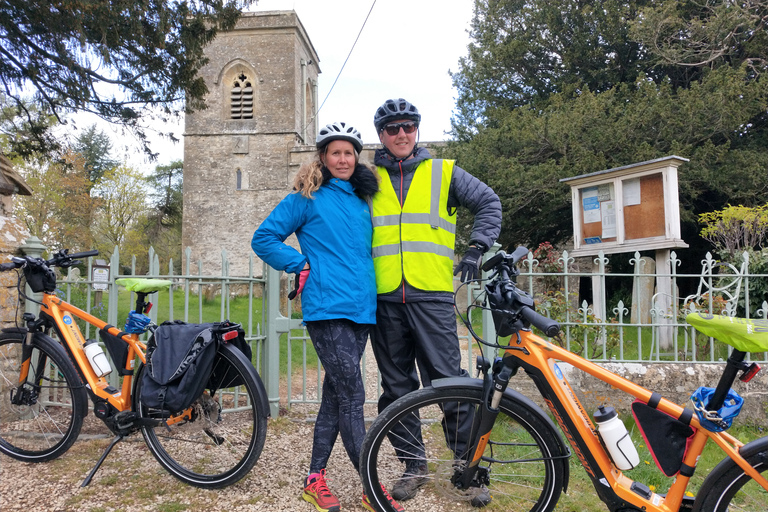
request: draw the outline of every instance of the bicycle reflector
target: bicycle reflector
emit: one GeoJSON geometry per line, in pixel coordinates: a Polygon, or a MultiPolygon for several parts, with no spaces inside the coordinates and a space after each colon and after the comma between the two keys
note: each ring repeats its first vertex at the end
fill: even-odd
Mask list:
{"type": "Polygon", "coordinates": [[[715,388],[704,387],[700,387],[692,394],[690,398],[694,404],[697,415],[702,427],[712,432],[719,432],[728,429],[732,424],[734,418],[738,416],[742,408],[744,400],[733,389],[729,390],[723,405],[718,411],[707,411],[706,408],[715,392],[715,388]]]}
{"type": "Polygon", "coordinates": [[[238,336],[238,332],[237,330],[233,330],[227,332],[222,335],[222,338],[226,341],[228,341],[237,337],[238,336]]]}
{"type": "Polygon", "coordinates": [[[151,319],[145,315],[134,312],[136,311],[131,311],[129,314],[125,324],[124,332],[131,333],[141,334],[146,332],[148,326],[151,321],[151,319]]]}

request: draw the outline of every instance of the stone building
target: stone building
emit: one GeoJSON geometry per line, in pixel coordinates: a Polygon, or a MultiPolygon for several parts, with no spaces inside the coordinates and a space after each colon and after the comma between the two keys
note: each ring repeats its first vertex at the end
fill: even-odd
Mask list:
{"type": "MultiPolygon", "coordinates": [[[[248,270],[248,259],[251,254],[250,241],[254,230],[290,189],[290,184],[299,165],[312,157],[317,127],[314,115],[317,103],[318,57],[295,11],[268,11],[255,13],[245,13],[232,31],[220,33],[207,49],[209,64],[200,72],[208,87],[207,109],[188,114],[185,122],[183,247],[191,247],[193,263],[202,259],[204,275],[221,269],[221,250],[226,250],[230,262],[229,275],[245,275],[248,270]]],[[[193,265],[191,271],[197,273],[198,269],[193,265]]],[[[259,263],[256,272],[262,271],[259,263]]]]}
{"type": "MultiPolygon", "coordinates": [[[[23,245],[29,233],[22,223],[12,215],[13,207],[13,195],[17,194],[26,195],[31,195],[32,191],[20,175],[14,171],[9,160],[4,156],[0,154],[0,262],[6,262],[11,255],[20,256],[19,247],[23,245]]],[[[14,324],[16,320],[15,315],[20,311],[17,307],[18,297],[16,288],[17,280],[17,272],[2,272],[0,276],[0,328],[8,327],[14,324]]]]}

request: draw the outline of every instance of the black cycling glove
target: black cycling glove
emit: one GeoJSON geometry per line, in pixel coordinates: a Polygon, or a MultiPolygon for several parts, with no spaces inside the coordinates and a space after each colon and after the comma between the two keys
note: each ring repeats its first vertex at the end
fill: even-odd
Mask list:
{"type": "Polygon", "coordinates": [[[483,254],[483,251],[479,248],[470,246],[457,266],[454,271],[454,275],[461,273],[460,279],[463,283],[472,280],[477,279],[479,274],[479,264],[483,254]]]}

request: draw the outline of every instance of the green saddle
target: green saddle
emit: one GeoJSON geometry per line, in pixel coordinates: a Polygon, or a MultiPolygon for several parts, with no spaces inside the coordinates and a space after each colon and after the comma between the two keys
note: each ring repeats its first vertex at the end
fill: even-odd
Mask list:
{"type": "Polygon", "coordinates": [[[168,289],[172,284],[172,281],[167,280],[140,278],[120,278],[115,281],[118,285],[123,286],[130,291],[147,294],[156,292],[164,289],[168,289]]]}
{"type": "Polygon", "coordinates": [[[691,313],[686,316],[686,321],[701,333],[719,340],[743,352],[763,352],[768,351],[768,320],[760,319],[751,319],[713,315],[702,313],[691,313]]]}

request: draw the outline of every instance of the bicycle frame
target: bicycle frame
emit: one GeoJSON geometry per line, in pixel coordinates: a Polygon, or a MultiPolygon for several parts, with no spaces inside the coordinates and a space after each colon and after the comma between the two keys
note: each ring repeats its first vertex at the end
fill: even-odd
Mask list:
{"type": "MultiPolygon", "coordinates": [[[[505,350],[503,357],[504,364],[513,368],[521,367],[527,372],[536,385],[604,502],[612,509],[611,504],[629,503],[645,510],[663,512],[676,511],[680,509],[690,477],[679,473],[665,496],[650,492],[649,498],[644,498],[631,489],[634,482],[614,466],[599,439],[591,419],[557,365],[558,361],[566,363],[634,397],[646,402],[651,398],[652,392],[634,383],[541,338],[528,330],[520,330],[510,338],[510,347],[505,350]]],[[[740,455],[739,450],[744,444],[727,432],[712,432],[702,427],[694,414],[690,424],[697,430],[682,463],[694,469],[707,441],[712,440],[747,474],[768,491],[768,481],[740,455]]],[[[656,408],[677,418],[683,413],[684,408],[672,402],[662,398],[656,408]]]]}
{"type": "MultiPolygon", "coordinates": [[[[121,339],[128,343],[129,349],[125,369],[129,371],[123,377],[121,389],[117,390],[109,385],[105,378],[97,376],[90,364],[84,351],[83,346],[86,341],[74,318],[78,318],[94,326],[98,329],[106,330],[117,337],[121,330],[84,311],[52,294],[43,293],[40,318],[46,321],[47,325],[54,328],[59,336],[61,343],[66,345],[73,358],[73,362],[86,382],[85,383],[96,396],[107,401],[118,411],[130,410],[132,405],[132,387],[134,364],[137,355],[142,363],[146,363],[145,351],[147,346],[140,341],[137,334],[124,334],[121,339]]],[[[20,377],[25,380],[26,375],[20,377]]]]}

